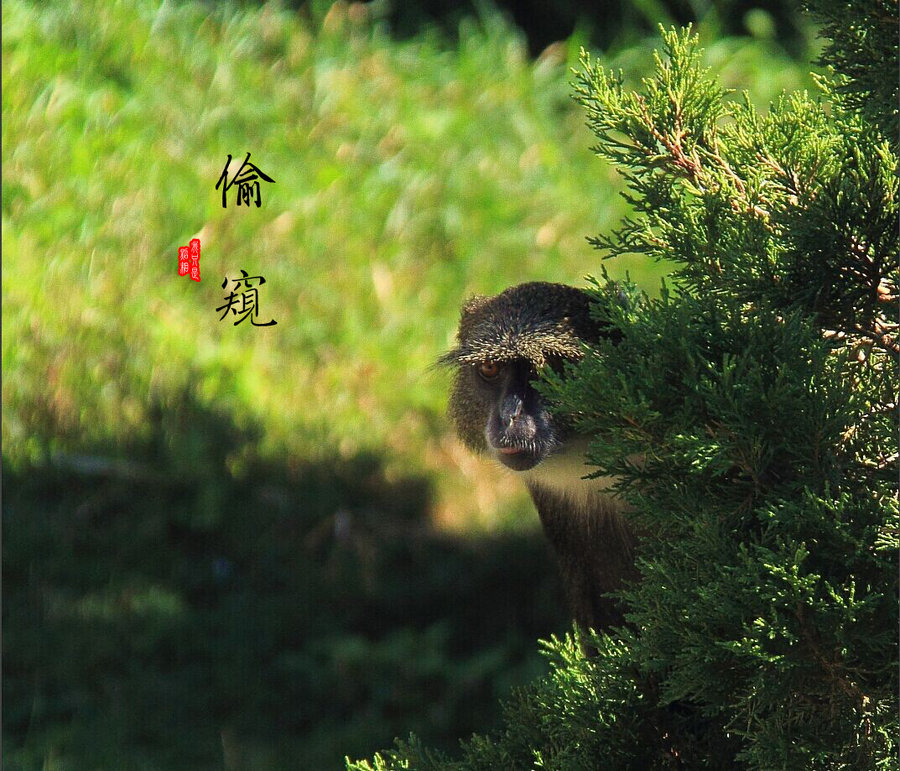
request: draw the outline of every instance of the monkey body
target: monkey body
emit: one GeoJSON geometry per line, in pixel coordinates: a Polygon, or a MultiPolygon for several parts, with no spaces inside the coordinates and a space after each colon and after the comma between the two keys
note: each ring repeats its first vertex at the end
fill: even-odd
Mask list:
{"type": "Polygon", "coordinates": [[[587,345],[613,333],[589,316],[590,297],[580,289],[557,284],[534,282],[513,287],[492,298],[473,298],[462,308],[457,347],[441,359],[457,368],[448,411],[462,441],[475,452],[487,453],[522,477],[537,509],[543,530],[559,563],[562,581],[573,614],[580,627],[600,629],[622,623],[622,612],[615,599],[604,596],[635,576],[633,561],[634,536],[623,514],[624,504],[608,492],[611,479],[583,479],[590,470],[584,462],[589,440],[550,413],[533,384],[545,366],[562,373],[565,362],[581,359],[587,345]]]}
{"type": "Polygon", "coordinates": [[[526,482],[546,536],[557,559],[567,599],[574,618],[583,628],[603,629],[623,624],[622,610],[615,600],[604,595],[622,587],[625,581],[636,577],[633,561],[634,537],[623,516],[621,503],[598,489],[587,493],[526,482]]]}

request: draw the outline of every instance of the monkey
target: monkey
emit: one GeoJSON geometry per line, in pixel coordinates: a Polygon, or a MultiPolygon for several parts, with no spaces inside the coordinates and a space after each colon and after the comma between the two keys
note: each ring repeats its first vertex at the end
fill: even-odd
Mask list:
{"type": "Polygon", "coordinates": [[[447,410],[460,440],[474,452],[489,455],[522,477],[536,508],[545,535],[559,565],[564,592],[578,627],[599,630],[624,624],[623,610],[615,599],[605,596],[637,577],[633,557],[636,537],[625,516],[626,505],[608,491],[612,479],[583,479],[591,471],[584,461],[590,438],[576,433],[564,420],[552,414],[534,384],[546,366],[562,374],[566,363],[581,360],[587,346],[605,336],[617,341],[622,333],[591,318],[589,294],[579,288],[546,282],[531,282],[511,287],[493,297],[473,297],[462,307],[457,346],[440,358],[440,363],[456,368],[447,410]]]}

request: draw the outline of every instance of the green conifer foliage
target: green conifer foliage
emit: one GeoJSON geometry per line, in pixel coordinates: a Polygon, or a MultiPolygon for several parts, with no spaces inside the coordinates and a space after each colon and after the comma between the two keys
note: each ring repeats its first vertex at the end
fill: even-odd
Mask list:
{"type": "Polygon", "coordinates": [[[896,0],[810,0],[803,5],[823,27],[822,34],[829,42],[819,63],[832,66],[836,73],[831,86],[848,107],[864,110],[870,119],[881,127],[886,136],[896,139],[898,134],[898,97],[897,34],[900,17],[896,0]]]}
{"type": "Polygon", "coordinates": [[[675,262],[671,284],[654,300],[629,287],[596,281],[596,312],[623,331],[621,342],[602,344],[562,378],[550,376],[545,392],[594,439],[590,454],[599,474],[616,476],[644,538],[639,554],[642,581],[622,593],[631,608],[628,628],[594,637],[598,654],[585,659],[571,638],[546,643],[552,672],[508,701],[504,731],[465,742],[460,760],[435,756],[413,740],[351,769],[440,768],[475,769],[897,769],[898,507],[897,503],[898,279],[897,15],[895,2],[821,2],[814,9],[832,38],[823,60],[834,68],[820,95],[786,94],[764,114],[724,93],[701,66],[697,43],[689,32],[665,31],[655,75],[634,91],[584,54],[575,89],[598,141],[596,152],[624,173],[634,213],[616,232],[592,240],[609,257],[632,252],[675,262]]]}

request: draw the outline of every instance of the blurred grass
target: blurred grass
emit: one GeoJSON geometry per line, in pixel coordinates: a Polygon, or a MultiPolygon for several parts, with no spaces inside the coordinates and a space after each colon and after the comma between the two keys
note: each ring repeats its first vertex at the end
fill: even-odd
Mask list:
{"type": "MultiPolygon", "coordinates": [[[[590,154],[591,138],[567,87],[578,44],[564,41],[529,61],[522,37],[493,12],[464,23],[452,49],[432,30],[399,42],[359,3],[294,14],[271,4],[255,7],[145,1],[40,3],[3,3],[3,247],[4,691],[13,768],[162,768],[211,768],[236,753],[247,768],[337,767],[344,752],[364,757],[406,729],[441,747],[489,723],[497,698],[541,667],[531,643],[565,623],[542,542],[516,531],[534,529],[530,505],[516,482],[459,448],[443,418],[447,376],[431,366],[452,341],[461,300],[533,278],[578,283],[601,264],[584,237],[612,228],[626,211],[617,177],[590,154]],[[216,184],[226,157],[246,154],[277,182],[262,187],[263,208],[222,207],[216,184]],[[222,280],[242,269],[268,279],[260,291],[262,329],[218,320],[222,280]],[[201,284],[177,276],[177,246],[202,239],[201,284]]],[[[810,85],[809,79],[762,30],[756,39],[720,40],[712,17],[700,25],[710,64],[726,83],[764,104],[781,89],[810,85]]],[[[607,62],[637,79],[649,65],[650,43],[605,54],[607,62]]],[[[608,267],[653,291],[666,267],[622,260],[608,267]]]]}
{"type": "MultiPolygon", "coordinates": [[[[10,463],[36,462],[53,453],[142,434],[150,400],[170,400],[184,389],[264,425],[260,454],[323,458],[335,449],[345,456],[372,449],[387,455],[389,468],[415,468],[436,477],[445,520],[471,520],[473,512],[496,516],[495,478],[469,501],[452,480],[461,461],[443,422],[444,377],[428,370],[438,354],[451,344],[459,302],[471,293],[493,293],[512,283],[536,278],[577,283],[600,264],[583,239],[616,223],[624,211],[617,178],[589,154],[590,139],[566,86],[575,45],[555,45],[534,63],[526,59],[523,39],[494,14],[463,26],[458,50],[447,50],[434,33],[395,43],[362,5],[335,5],[315,20],[268,5],[255,9],[137,1],[3,4],[3,280],[4,455],[10,463]],[[260,300],[262,316],[279,321],[271,330],[218,321],[222,279],[242,268],[267,278],[260,300]],[[240,158],[247,152],[277,183],[263,186],[263,208],[222,208],[214,186],[228,153],[240,158]],[[176,248],[196,235],[202,240],[201,285],[175,275],[176,248]]],[[[770,41],[713,44],[709,59],[733,87],[749,88],[759,100],[804,79],[770,41]]],[[[637,263],[610,266],[653,290],[663,269],[637,263]]],[[[630,74],[639,74],[646,65],[644,48],[620,55],[630,74]]],[[[232,457],[234,474],[247,465],[232,457]]]]}

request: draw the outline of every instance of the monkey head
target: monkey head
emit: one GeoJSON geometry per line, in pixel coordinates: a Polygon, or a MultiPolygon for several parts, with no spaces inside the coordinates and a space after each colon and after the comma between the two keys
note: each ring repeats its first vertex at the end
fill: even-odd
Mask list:
{"type": "Polygon", "coordinates": [[[598,340],[599,324],[589,316],[590,296],[580,289],[558,284],[535,282],[515,286],[493,297],[475,297],[464,305],[459,326],[457,347],[442,357],[441,362],[457,367],[449,404],[449,412],[461,440],[473,450],[490,453],[506,466],[517,471],[527,471],[558,450],[566,441],[567,428],[551,415],[533,384],[545,366],[560,370],[565,361],[576,361],[583,356],[585,344],[598,340]]]}

